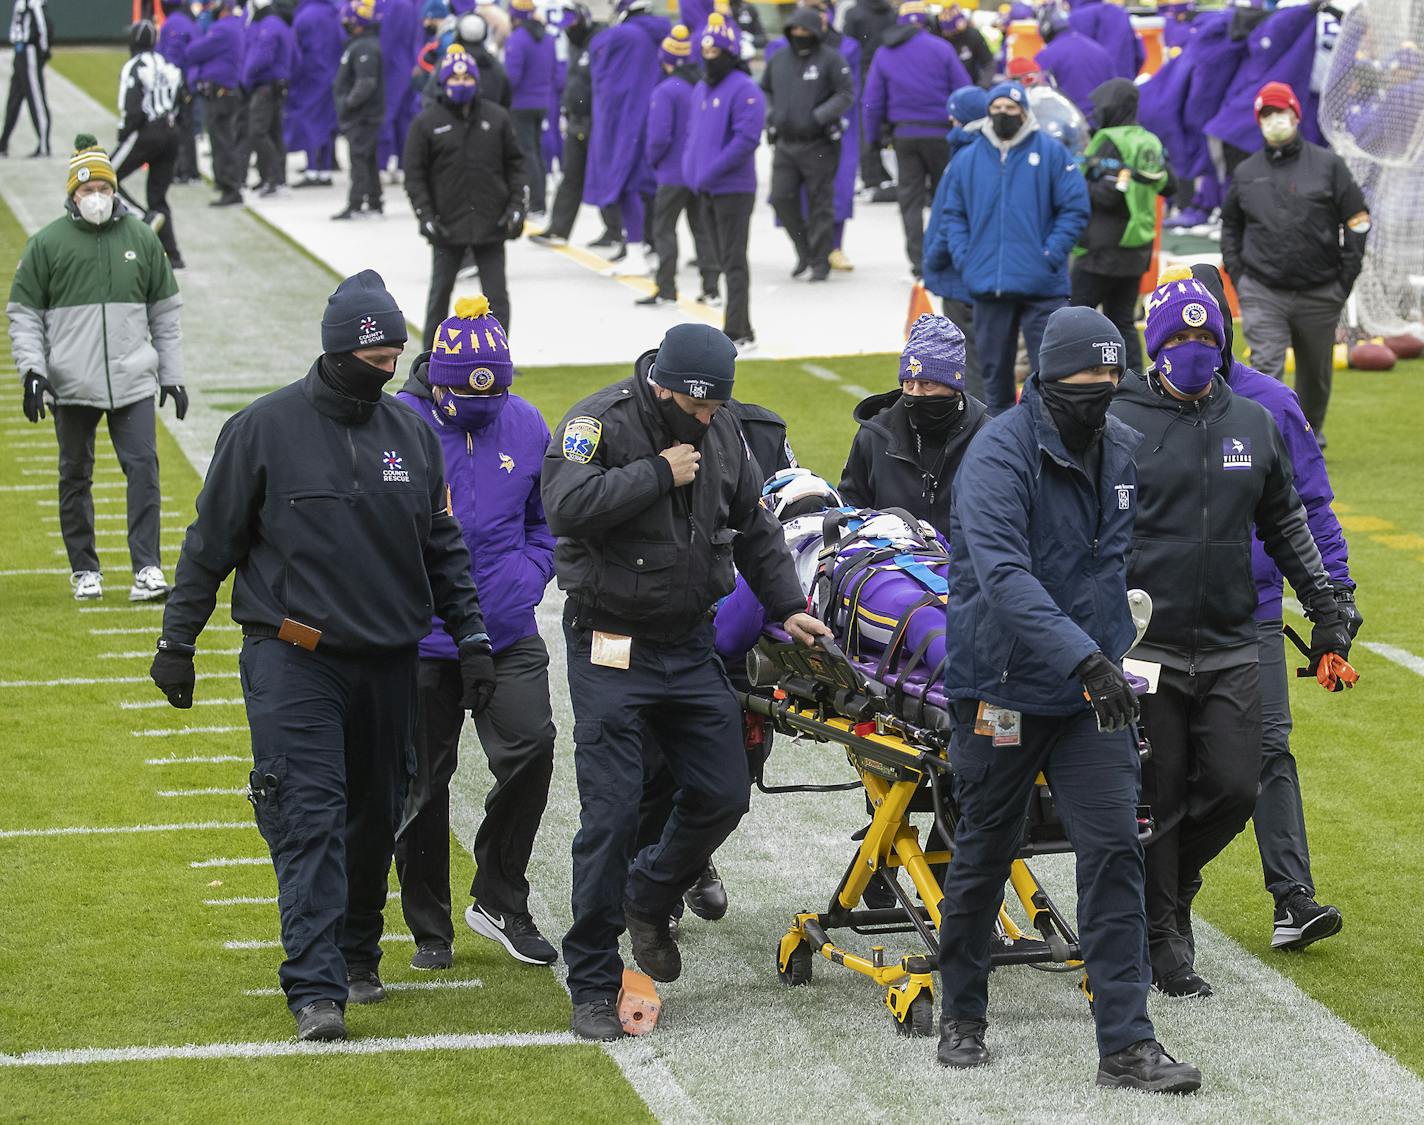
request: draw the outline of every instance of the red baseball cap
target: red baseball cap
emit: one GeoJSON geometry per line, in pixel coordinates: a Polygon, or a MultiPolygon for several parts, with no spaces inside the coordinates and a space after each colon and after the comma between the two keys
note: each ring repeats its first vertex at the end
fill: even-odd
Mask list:
{"type": "Polygon", "coordinates": [[[1255,115],[1258,121],[1264,108],[1291,109],[1299,120],[1302,116],[1301,106],[1295,93],[1289,84],[1277,81],[1273,81],[1264,85],[1257,94],[1254,104],[1255,115]]]}
{"type": "Polygon", "coordinates": [[[1041,74],[1041,68],[1033,58],[1021,56],[1009,60],[1006,70],[1006,78],[1021,81],[1025,85],[1033,85],[1041,74]]]}

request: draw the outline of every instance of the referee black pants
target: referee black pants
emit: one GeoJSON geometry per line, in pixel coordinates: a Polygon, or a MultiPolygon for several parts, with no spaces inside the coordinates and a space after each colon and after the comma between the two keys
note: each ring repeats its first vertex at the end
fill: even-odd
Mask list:
{"type": "Polygon", "coordinates": [[[37,150],[41,155],[50,155],[50,117],[44,81],[45,60],[33,45],[27,45],[23,51],[12,55],[13,65],[4,122],[3,132],[0,136],[0,151],[6,150],[16,125],[22,104],[27,108],[38,139],[37,150]]]}
{"type": "Polygon", "coordinates": [[[148,123],[125,138],[114,151],[112,159],[121,194],[127,204],[138,213],[150,212],[163,215],[164,221],[157,232],[166,253],[171,259],[179,254],[172,215],[167,196],[168,190],[173,181],[181,148],[181,140],[177,126],[167,119],[148,123]],[[146,191],[147,207],[140,206],[123,185],[125,178],[144,165],[148,165],[146,191]]]}

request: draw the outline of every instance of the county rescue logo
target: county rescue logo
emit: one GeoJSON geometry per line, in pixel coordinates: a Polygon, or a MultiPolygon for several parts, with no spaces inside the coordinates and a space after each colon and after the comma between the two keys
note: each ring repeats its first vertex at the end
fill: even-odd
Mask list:
{"type": "Polygon", "coordinates": [[[1225,438],[1222,442],[1222,451],[1223,455],[1222,466],[1224,470],[1233,470],[1250,469],[1252,465],[1252,458],[1249,438],[1225,438]]]}
{"type": "Polygon", "coordinates": [[[381,342],[385,339],[384,330],[378,327],[373,317],[367,316],[360,321],[359,328],[358,345],[365,346],[381,342]]]}
{"type": "Polygon", "coordinates": [[[409,483],[409,472],[403,468],[403,460],[397,451],[392,450],[383,452],[383,478],[384,482],[409,483]]]}
{"type": "Polygon", "coordinates": [[[579,464],[587,464],[591,462],[601,438],[602,423],[597,419],[587,416],[580,416],[570,420],[566,425],[562,441],[563,458],[579,464]]]}

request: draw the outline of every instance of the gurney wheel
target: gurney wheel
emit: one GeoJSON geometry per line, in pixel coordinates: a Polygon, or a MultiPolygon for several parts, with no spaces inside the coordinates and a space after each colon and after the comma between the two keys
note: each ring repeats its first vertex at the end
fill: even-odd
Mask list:
{"type": "Polygon", "coordinates": [[[810,983],[812,979],[812,952],[808,944],[802,942],[793,949],[787,959],[787,964],[784,970],[778,968],[778,976],[785,985],[792,987],[810,983]]]}
{"type": "Polygon", "coordinates": [[[910,1004],[904,1020],[895,1019],[895,1026],[898,1034],[904,1037],[929,1037],[934,1033],[933,1000],[931,993],[925,992],[916,997],[910,1004]]]}

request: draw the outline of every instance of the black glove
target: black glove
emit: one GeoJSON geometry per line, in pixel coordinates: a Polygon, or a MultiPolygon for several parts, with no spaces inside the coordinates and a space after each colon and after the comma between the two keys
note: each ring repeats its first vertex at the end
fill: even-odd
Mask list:
{"type": "Polygon", "coordinates": [[[172,706],[179,709],[190,709],[193,704],[193,692],[195,683],[194,646],[161,638],[157,643],[158,650],[150,668],[150,677],[167,698],[172,706]]]}
{"type": "Polygon", "coordinates": [[[522,235],[526,212],[522,206],[515,205],[508,208],[500,221],[500,225],[504,233],[506,240],[515,240],[522,235]]]}
{"type": "Polygon", "coordinates": [[[437,220],[429,218],[418,218],[420,236],[433,245],[438,242],[449,242],[449,233],[447,228],[437,220]]]}
{"type": "Polygon", "coordinates": [[[1348,660],[1352,639],[1345,615],[1340,611],[1317,615],[1313,623],[1309,645],[1309,673],[1315,674],[1323,657],[1329,652],[1348,660]]]}
{"type": "Polygon", "coordinates": [[[477,634],[459,644],[459,663],[462,686],[461,707],[469,711],[472,718],[476,718],[487,709],[494,695],[497,682],[491,647],[485,634],[477,634]]]}
{"type": "Polygon", "coordinates": [[[1357,607],[1354,589],[1339,583],[1332,583],[1331,587],[1337,608],[1343,618],[1352,642],[1364,624],[1364,617],[1357,607]]]}
{"type": "Polygon", "coordinates": [[[1139,703],[1134,691],[1120,668],[1107,659],[1100,651],[1088,657],[1077,666],[1075,673],[1082,681],[1087,695],[1096,713],[1099,729],[1105,732],[1125,730],[1139,716],[1139,703]]]}
{"type": "Polygon", "coordinates": [[[185,387],[179,384],[161,386],[159,404],[160,409],[164,406],[170,397],[174,400],[176,418],[180,421],[184,420],[189,406],[189,399],[185,387]]]}
{"type": "Polygon", "coordinates": [[[36,423],[47,416],[43,395],[53,394],[51,385],[45,377],[34,372],[27,372],[23,380],[23,391],[24,395],[23,410],[26,417],[31,423],[36,423]]]}

